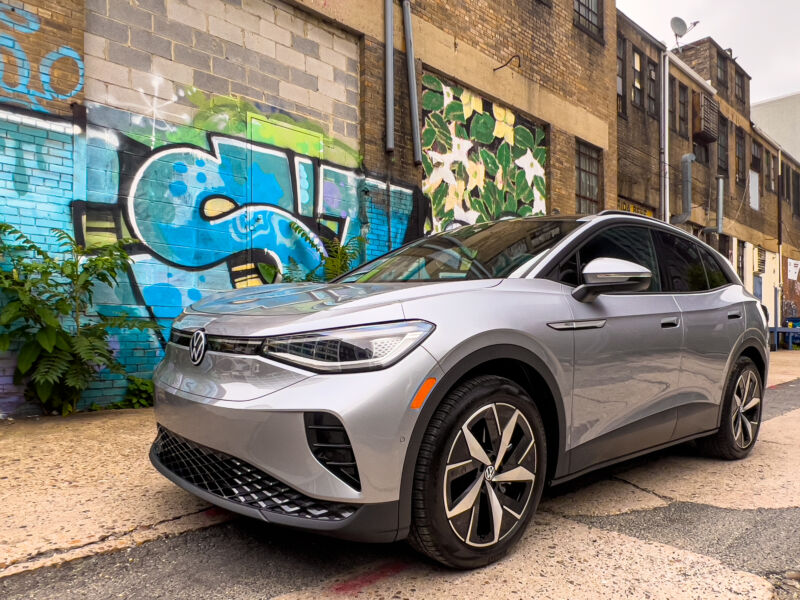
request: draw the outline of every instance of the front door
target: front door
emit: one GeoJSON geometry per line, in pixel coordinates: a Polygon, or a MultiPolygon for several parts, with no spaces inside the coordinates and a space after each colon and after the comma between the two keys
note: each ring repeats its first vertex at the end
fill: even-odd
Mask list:
{"type": "Polygon", "coordinates": [[[604,294],[591,303],[579,302],[570,296],[568,300],[574,317],[575,368],[570,443],[570,471],[575,472],[596,464],[666,442],[670,439],[675,425],[683,327],[679,310],[671,294],[662,293],[660,276],[650,228],[618,225],[602,230],[581,247],[565,267],[564,274],[577,273],[593,259],[603,257],[623,259],[645,266],[654,274],[649,290],[640,293],[604,294]]]}

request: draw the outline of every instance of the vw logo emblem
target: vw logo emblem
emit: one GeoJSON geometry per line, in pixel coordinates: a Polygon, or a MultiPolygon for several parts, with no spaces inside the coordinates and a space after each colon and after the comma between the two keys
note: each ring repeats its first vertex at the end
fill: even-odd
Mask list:
{"type": "Polygon", "coordinates": [[[495,474],[495,469],[492,465],[488,465],[490,466],[487,466],[484,472],[484,477],[488,482],[492,482],[495,474]]]}
{"type": "Polygon", "coordinates": [[[190,356],[191,362],[195,365],[199,365],[202,361],[204,357],[206,349],[206,333],[201,329],[197,329],[192,335],[189,348],[190,350],[190,356]]]}

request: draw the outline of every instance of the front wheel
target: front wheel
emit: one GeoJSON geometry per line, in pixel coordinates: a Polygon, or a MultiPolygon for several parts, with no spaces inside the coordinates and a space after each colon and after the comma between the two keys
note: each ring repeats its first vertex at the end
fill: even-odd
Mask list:
{"type": "Polygon", "coordinates": [[[480,376],[465,382],[449,393],[435,413],[424,436],[415,473],[413,496],[413,515],[410,543],[418,550],[446,565],[458,568],[474,568],[491,563],[503,556],[522,534],[540,500],[546,474],[546,439],[542,419],[534,402],[522,388],[510,380],[495,376],[480,376]]]}
{"type": "Polygon", "coordinates": [[[701,449],[708,455],[729,460],[742,459],[750,453],[756,441],[761,424],[763,387],[761,376],[754,362],[749,357],[740,357],[735,364],[726,387],[719,430],[713,435],[699,440],[701,449]]]}

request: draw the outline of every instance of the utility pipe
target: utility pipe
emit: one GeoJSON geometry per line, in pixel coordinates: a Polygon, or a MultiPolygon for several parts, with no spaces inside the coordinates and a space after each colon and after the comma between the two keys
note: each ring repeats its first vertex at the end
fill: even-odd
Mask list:
{"type": "Polygon", "coordinates": [[[661,87],[660,144],[660,203],[661,221],[670,222],[670,193],[669,189],[670,185],[669,170],[669,125],[668,121],[669,101],[669,69],[670,53],[666,50],[661,53],[662,75],[661,87]]]}
{"type": "Polygon", "coordinates": [[[386,136],[385,140],[387,153],[393,152],[395,148],[394,113],[394,23],[393,19],[394,13],[394,9],[393,0],[385,0],[385,108],[386,136]]]}
{"type": "Polygon", "coordinates": [[[404,27],[408,77],[409,97],[413,144],[413,153],[415,165],[419,166],[422,162],[420,134],[419,111],[415,65],[415,57],[413,43],[413,37],[410,0],[404,0],[402,5],[403,11],[404,27]]]}
{"type": "Polygon", "coordinates": [[[717,234],[723,234],[724,207],[724,177],[718,174],[717,179],[717,234]]]}

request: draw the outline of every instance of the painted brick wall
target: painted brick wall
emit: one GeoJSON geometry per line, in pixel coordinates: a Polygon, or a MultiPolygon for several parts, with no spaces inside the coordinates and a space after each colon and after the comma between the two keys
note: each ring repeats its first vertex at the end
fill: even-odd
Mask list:
{"type": "Polygon", "coordinates": [[[84,76],[83,53],[83,0],[38,0],[34,2],[22,2],[18,0],[4,0],[0,5],[0,55],[3,65],[0,93],[7,102],[37,111],[66,115],[71,114],[69,103],[82,101],[84,76]]]}

